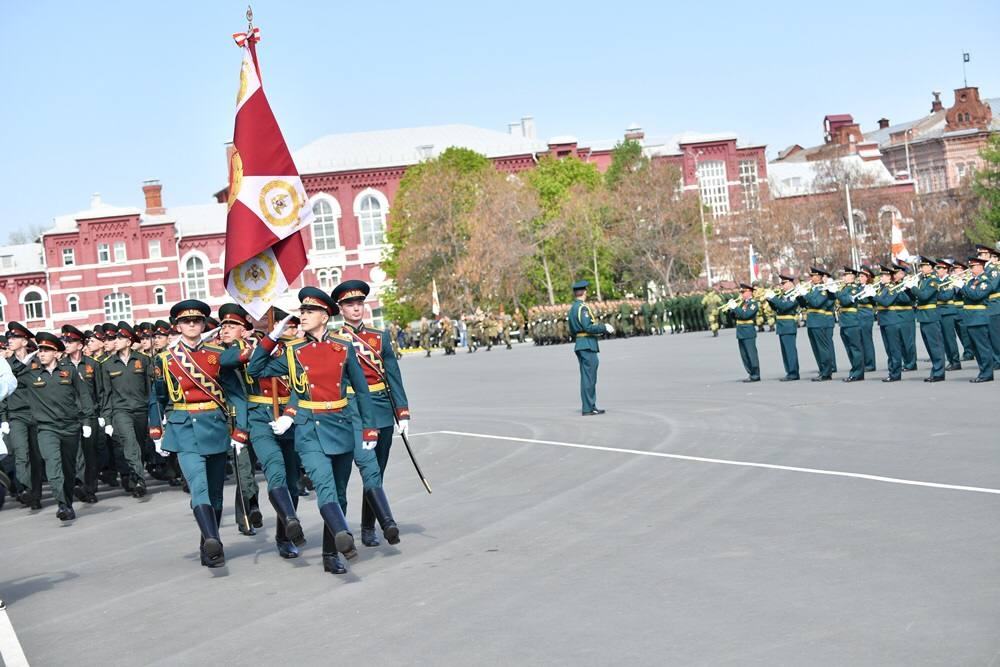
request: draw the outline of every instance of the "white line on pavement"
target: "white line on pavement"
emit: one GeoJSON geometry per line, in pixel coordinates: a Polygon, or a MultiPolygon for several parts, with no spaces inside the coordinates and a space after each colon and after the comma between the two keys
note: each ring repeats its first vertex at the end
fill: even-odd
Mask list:
{"type": "Polygon", "coordinates": [[[809,468],[743,461],[712,458],[592,445],[555,441],[442,430],[412,435],[410,436],[440,434],[485,439],[502,440],[532,444],[539,444],[619,453],[727,465],[769,469],[829,476],[844,477],[896,484],[989,494],[1000,495],[1000,489],[929,482],[849,472],[809,468]]]}

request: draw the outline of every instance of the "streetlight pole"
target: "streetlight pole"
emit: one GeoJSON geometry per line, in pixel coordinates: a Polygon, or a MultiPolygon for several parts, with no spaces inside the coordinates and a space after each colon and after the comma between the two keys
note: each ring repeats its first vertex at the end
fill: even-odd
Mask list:
{"type": "Polygon", "coordinates": [[[699,163],[698,156],[702,155],[703,151],[699,150],[695,152],[691,151],[694,159],[696,181],[698,190],[698,204],[703,242],[705,269],[708,287],[711,288],[712,284],[712,279],[707,232],[704,215],[704,206],[702,198],[701,176],[699,169],[699,163]]]}

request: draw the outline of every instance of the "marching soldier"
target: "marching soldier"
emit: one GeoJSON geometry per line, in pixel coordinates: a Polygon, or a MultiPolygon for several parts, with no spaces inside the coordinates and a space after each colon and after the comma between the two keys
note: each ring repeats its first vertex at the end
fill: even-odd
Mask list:
{"type": "Polygon", "coordinates": [[[211,569],[225,566],[224,548],[219,532],[222,512],[227,450],[231,447],[239,451],[245,443],[231,436],[229,405],[220,379],[222,347],[205,341],[215,337],[216,331],[204,332],[211,308],[203,302],[191,299],[175,303],[169,314],[181,333],[179,341],[158,356],[155,363],[154,399],[150,401],[149,435],[153,439],[156,453],[175,452],[190,490],[192,511],[199,527],[201,564],[211,569]]]}
{"type": "MultiPolygon", "coordinates": [[[[37,359],[25,358],[26,363],[14,357],[10,365],[15,375],[22,379],[28,389],[37,428],[38,447],[53,495],[58,504],[57,516],[62,522],[77,518],[72,506],[77,454],[81,432],[81,423],[88,422],[93,414],[94,406],[75,367],[65,359],[59,359],[59,355],[66,350],[60,338],[48,332],[41,332],[35,337],[38,345],[37,359]]],[[[88,439],[91,435],[91,426],[87,424],[82,427],[82,436],[88,439]]]]}
{"type": "Polygon", "coordinates": [[[783,274],[778,274],[784,294],[776,294],[767,300],[776,314],[776,326],[785,374],[779,381],[797,381],[800,377],[796,342],[797,330],[797,317],[798,305],[795,299],[790,295],[795,286],[795,281],[793,277],[783,274]]]}
{"type": "Polygon", "coordinates": [[[852,267],[843,267],[843,286],[834,294],[839,305],[840,319],[840,337],[847,353],[851,368],[848,377],[844,378],[842,382],[852,382],[864,380],[864,353],[861,329],[861,322],[855,297],[861,289],[854,282],[858,274],[857,270],[852,267]]]}
{"type": "MultiPolygon", "coordinates": [[[[916,317],[912,303],[913,299],[911,294],[911,306],[906,309],[901,309],[903,341],[903,371],[913,371],[917,370],[916,346],[916,317]]],[[[907,263],[901,260],[896,264],[902,272],[904,280],[910,274],[911,266],[907,263]]]]}
{"type": "Polygon", "coordinates": [[[942,340],[944,348],[946,362],[945,371],[961,370],[960,356],[956,331],[956,303],[955,294],[957,290],[951,284],[946,284],[951,266],[950,261],[943,259],[937,259],[934,264],[934,270],[939,282],[937,297],[938,312],[941,318],[942,340]]]}
{"type": "Polygon", "coordinates": [[[455,354],[455,331],[453,323],[447,316],[442,316],[442,344],[444,351],[444,355],[446,356],[455,354]]]}
{"type": "Polygon", "coordinates": [[[902,282],[905,272],[903,266],[895,265],[890,267],[882,265],[884,281],[874,299],[879,307],[879,323],[882,330],[887,355],[888,375],[882,382],[900,382],[903,368],[904,350],[904,313],[908,311],[912,312],[912,299],[903,287],[902,282]],[[891,274],[891,283],[888,279],[891,274]]]}
{"type": "MultiPolygon", "coordinates": [[[[0,426],[0,431],[5,437],[14,456],[16,480],[16,488],[18,501],[34,510],[41,509],[41,497],[43,465],[37,442],[37,426],[32,413],[31,392],[27,376],[19,376],[17,387],[6,400],[6,419],[0,426]]],[[[7,358],[12,368],[19,362],[23,365],[31,362],[27,347],[29,340],[34,339],[34,334],[21,324],[13,321],[7,324],[7,358]]]]}
{"type": "Polygon", "coordinates": [[[829,273],[817,267],[811,267],[810,272],[811,289],[803,296],[798,297],[799,304],[805,308],[807,313],[806,326],[811,348],[820,373],[812,381],[829,381],[836,370],[835,350],[833,346],[834,306],[835,300],[831,292],[831,288],[822,284],[823,280],[831,277],[829,273]]]}
{"type": "MultiPolygon", "coordinates": [[[[394,427],[397,423],[400,433],[405,434],[408,429],[410,413],[398,363],[392,356],[386,332],[366,325],[363,320],[364,306],[370,287],[365,281],[350,280],[341,283],[333,290],[331,297],[338,305],[345,323],[340,332],[353,344],[366,379],[374,413],[374,427],[379,430],[374,450],[365,449],[361,441],[363,426],[356,400],[350,400],[348,409],[355,423],[355,461],[362,475],[364,491],[362,502],[361,531],[362,544],[370,547],[379,545],[374,526],[377,518],[388,544],[399,543],[399,529],[392,515],[383,486],[384,475],[393,439],[394,427]]],[[[352,392],[348,389],[348,398],[352,399],[352,392]]]]}
{"type": "Polygon", "coordinates": [[[340,311],[330,295],[314,287],[306,287],[299,290],[301,330],[304,337],[288,343],[281,357],[270,356],[287,323],[284,319],[257,345],[249,361],[247,371],[251,377],[289,376],[291,398],[282,415],[270,423],[275,435],[282,435],[295,425],[295,446],[304,467],[315,488],[320,512],[324,522],[323,561],[324,571],[339,574],[347,571],[337,552],[350,560],[358,556],[340,501],[341,496],[345,497],[355,449],[354,425],[347,408],[346,387],[353,387],[364,428],[362,434],[363,448],[374,449],[379,431],[373,427],[374,414],[365,374],[359,364],[354,346],[347,340],[329,333],[326,327],[330,319],[340,311]]]}
{"type": "Polygon", "coordinates": [[[932,272],[934,262],[929,258],[921,256],[918,260],[919,280],[916,286],[909,290],[916,303],[916,317],[920,324],[921,337],[932,363],[931,374],[923,381],[928,382],[945,381],[945,359],[941,318],[938,312],[938,291],[941,281],[932,272]]]}
{"type": "Polygon", "coordinates": [[[742,382],[750,383],[760,381],[760,372],[756,341],[757,331],[756,318],[759,308],[753,297],[753,286],[741,282],[740,286],[740,301],[731,309],[736,319],[736,336],[742,362],[748,374],[747,378],[742,382]]]}
{"type": "Polygon", "coordinates": [[[101,364],[101,385],[104,391],[102,398],[101,415],[105,421],[105,431],[109,438],[115,438],[126,465],[120,470],[124,490],[138,499],[146,496],[146,484],[144,478],[143,459],[151,459],[149,452],[144,458],[140,443],[146,444],[149,431],[148,412],[150,384],[152,377],[150,358],[130,348],[136,340],[136,336],[130,325],[125,322],[119,322],[113,342],[116,348],[115,353],[101,364]]]}
{"type": "Polygon", "coordinates": [[[994,354],[989,335],[989,322],[988,305],[992,288],[991,278],[985,273],[987,261],[980,256],[967,260],[973,277],[966,283],[960,280],[954,283],[961,291],[964,299],[963,318],[969,335],[973,342],[973,347],[979,370],[978,376],[969,381],[975,383],[992,382],[994,378],[993,358],[994,354]]]}
{"type": "Polygon", "coordinates": [[[77,328],[67,324],[62,326],[62,340],[65,347],[65,360],[73,366],[80,378],[90,411],[82,425],[88,427],[84,432],[79,448],[82,455],[82,465],[77,466],[78,476],[82,483],[73,489],[75,497],[82,502],[97,503],[96,491],[98,475],[100,471],[100,462],[97,444],[98,437],[101,432],[98,427],[97,416],[100,392],[99,382],[100,378],[98,362],[92,358],[83,354],[84,334],[77,328]]]}
{"type": "Polygon", "coordinates": [[[401,359],[402,355],[399,343],[400,329],[398,324],[394,321],[390,323],[389,328],[390,342],[394,353],[397,359],[401,359]]]}
{"type": "MultiPolygon", "coordinates": [[[[956,314],[955,325],[958,338],[962,346],[962,350],[961,361],[971,361],[975,359],[972,340],[968,333],[964,320],[964,296],[960,288],[956,288],[953,298],[953,302],[956,308],[956,314]]],[[[969,268],[967,264],[955,259],[952,263],[950,272],[954,280],[960,279],[969,268]]]]}
{"type": "MultiPolygon", "coordinates": [[[[858,297],[856,294],[855,303],[858,309],[858,320],[859,320],[865,372],[874,372],[876,368],[876,360],[873,339],[873,328],[875,320],[875,309],[874,296],[864,296],[858,297]]],[[[873,284],[876,274],[872,268],[866,266],[861,268],[858,276],[863,292],[867,285],[873,284]]]]}
{"type": "Polygon", "coordinates": [[[431,357],[430,326],[426,317],[421,317],[419,335],[420,333],[420,347],[426,351],[426,357],[431,357]]]}
{"type": "Polygon", "coordinates": [[[997,260],[997,253],[995,249],[980,244],[976,246],[977,257],[985,262],[984,269],[984,280],[988,283],[990,294],[986,303],[988,318],[988,330],[993,356],[993,370],[1000,368],[1000,265],[997,260]]]}

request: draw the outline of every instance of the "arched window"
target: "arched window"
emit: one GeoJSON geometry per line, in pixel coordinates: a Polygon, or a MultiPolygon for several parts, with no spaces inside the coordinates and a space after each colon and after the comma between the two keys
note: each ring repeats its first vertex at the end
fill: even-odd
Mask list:
{"type": "Polygon", "coordinates": [[[332,251],[339,247],[338,230],[338,220],[340,216],[340,209],[336,201],[325,197],[317,199],[313,205],[313,211],[314,219],[312,225],[314,249],[319,252],[332,251]]]}
{"type": "Polygon", "coordinates": [[[321,269],[316,271],[316,275],[319,288],[327,291],[332,290],[335,286],[341,282],[341,273],[339,269],[331,268],[321,269]]]}
{"type": "Polygon", "coordinates": [[[358,218],[361,235],[361,245],[367,247],[385,244],[386,214],[386,206],[375,195],[373,191],[361,196],[356,207],[356,214],[358,218]]]}
{"type": "Polygon", "coordinates": [[[5,296],[0,292],[0,322],[7,320],[6,315],[6,311],[7,301],[5,296]]]}
{"type": "Polygon", "coordinates": [[[166,292],[165,287],[159,286],[153,289],[154,301],[155,305],[164,305],[166,301],[166,292]]]}
{"type": "Polygon", "coordinates": [[[67,308],[68,312],[73,313],[79,312],[79,297],[75,295],[72,295],[67,298],[67,308]]]}
{"type": "Polygon", "coordinates": [[[867,223],[867,217],[863,211],[855,209],[853,212],[853,218],[855,235],[859,237],[865,236],[868,234],[867,223]]]}
{"type": "Polygon", "coordinates": [[[44,299],[40,292],[32,290],[24,294],[23,299],[24,315],[26,320],[40,320],[45,318],[44,299]]]}
{"type": "Polygon", "coordinates": [[[190,256],[185,263],[185,275],[184,277],[188,299],[206,299],[208,296],[208,284],[206,268],[204,260],[198,256],[190,256]]]}
{"type": "Polygon", "coordinates": [[[132,321],[132,307],[130,295],[125,293],[113,293],[105,296],[103,300],[105,317],[105,321],[114,322],[125,320],[126,321],[132,321]]]}

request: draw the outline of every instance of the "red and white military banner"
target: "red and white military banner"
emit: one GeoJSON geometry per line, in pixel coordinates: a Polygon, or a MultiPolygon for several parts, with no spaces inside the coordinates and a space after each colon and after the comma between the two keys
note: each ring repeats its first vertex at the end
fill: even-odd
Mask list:
{"type": "Polygon", "coordinates": [[[258,320],[265,315],[273,303],[301,273],[306,265],[306,253],[301,231],[311,223],[312,213],[305,190],[263,90],[255,46],[259,39],[259,29],[233,35],[244,54],[240,77],[232,154],[230,158],[230,174],[226,242],[225,283],[228,293],[258,320]]]}

